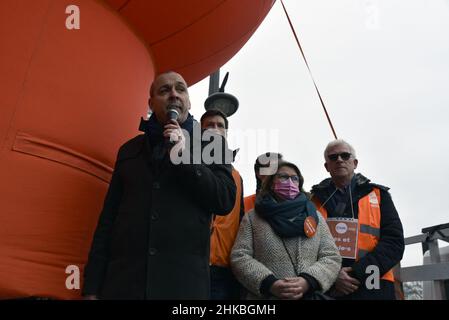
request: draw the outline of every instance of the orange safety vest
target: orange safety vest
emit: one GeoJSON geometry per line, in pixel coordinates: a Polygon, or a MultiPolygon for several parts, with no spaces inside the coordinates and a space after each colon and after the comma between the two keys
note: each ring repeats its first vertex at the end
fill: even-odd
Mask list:
{"type": "Polygon", "coordinates": [[[211,227],[210,250],[210,265],[222,266],[223,267],[229,267],[230,255],[237,233],[239,228],[242,190],[241,183],[241,177],[238,171],[233,168],[232,173],[233,178],[236,185],[236,198],[234,207],[230,213],[223,216],[215,215],[211,227]]]}
{"type": "Polygon", "coordinates": [[[255,194],[248,196],[244,198],[244,206],[245,214],[253,209],[254,209],[255,205],[256,198],[256,194],[255,194]]]}
{"type": "MultiPolygon", "coordinates": [[[[368,253],[373,251],[379,241],[380,235],[381,212],[380,211],[380,190],[377,188],[373,188],[373,190],[367,195],[359,200],[358,225],[357,256],[356,261],[368,253]]],[[[312,200],[325,219],[327,219],[327,211],[321,204],[317,198],[313,196],[312,200]]],[[[381,277],[382,279],[394,282],[393,270],[391,269],[381,277]]]]}

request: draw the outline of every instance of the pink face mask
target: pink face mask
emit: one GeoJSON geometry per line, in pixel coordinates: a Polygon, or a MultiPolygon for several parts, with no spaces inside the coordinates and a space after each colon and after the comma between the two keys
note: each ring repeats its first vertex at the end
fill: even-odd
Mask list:
{"type": "Polygon", "coordinates": [[[276,181],[273,186],[273,189],[276,194],[287,200],[291,200],[296,198],[300,192],[298,186],[294,183],[293,183],[291,179],[289,179],[285,181],[276,181]]]}

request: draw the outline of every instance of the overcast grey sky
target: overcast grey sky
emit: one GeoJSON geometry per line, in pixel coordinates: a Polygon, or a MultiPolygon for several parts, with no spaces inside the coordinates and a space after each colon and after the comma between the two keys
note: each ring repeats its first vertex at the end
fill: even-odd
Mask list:
{"type": "MultiPolygon", "coordinates": [[[[334,124],[338,137],[345,139],[355,147],[359,161],[358,171],[378,183],[388,186],[404,226],[405,236],[417,235],[425,227],[449,222],[447,203],[448,194],[449,162],[449,0],[284,0],[285,4],[295,27],[317,83],[334,124]]],[[[244,179],[245,196],[255,192],[255,182],[252,165],[257,155],[268,150],[282,152],[286,158],[299,166],[305,178],[306,190],[328,176],[323,165],[323,151],[327,143],[333,138],[304,62],[301,57],[279,1],[277,1],[265,20],[255,34],[234,58],[221,68],[221,78],[227,70],[231,74],[225,91],[235,95],[240,101],[240,109],[230,119],[230,131],[242,136],[251,132],[256,134],[256,140],[248,138],[245,144],[230,137],[231,148],[241,147],[239,158],[235,165],[244,179]]],[[[198,119],[204,111],[203,102],[208,92],[208,78],[190,88],[193,115],[198,119]]],[[[403,265],[413,265],[421,262],[420,245],[414,245],[406,250],[403,265]]]]}

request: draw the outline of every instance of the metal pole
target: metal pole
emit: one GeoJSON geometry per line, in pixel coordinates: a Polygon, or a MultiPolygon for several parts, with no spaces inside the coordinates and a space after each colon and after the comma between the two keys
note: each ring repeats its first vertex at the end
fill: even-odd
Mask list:
{"type": "MultiPolygon", "coordinates": [[[[429,241],[429,248],[430,258],[431,264],[436,264],[441,263],[440,253],[439,250],[438,241],[439,240],[435,239],[429,241]]],[[[444,281],[442,280],[434,280],[433,283],[433,299],[438,300],[445,300],[444,281]]]]}
{"type": "Polygon", "coordinates": [[[220,68],[210,75],[209,84],[209,96],[213,94],[214,93],[219,91],[220,72],[220,68]]]}

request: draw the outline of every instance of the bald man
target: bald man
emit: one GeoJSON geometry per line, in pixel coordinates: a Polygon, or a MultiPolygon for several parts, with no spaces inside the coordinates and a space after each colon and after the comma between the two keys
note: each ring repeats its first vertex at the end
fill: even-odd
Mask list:
{"type": "Polygon", "coordinates": [[[112,178],[94,236],[85,271],[83,294],[87,299],[208,299],[210,295],[209,260],[210,222],[212,214],[227,214],[234,207],[236,190],[231,173],[231,165],[226,163],[198,164],[185,163],[175,164],[171,150],[176,149],[178,154],[192,155],[193,127],[198,124],[189,113],[191,106],[186,82],[181,75],[174,71],[158,75],[151,86],[149,104],[153,112],[148,121],[143,121],[140,128],[144,133],[125,143],[119,150],[112,178]],[[176,110],[177,120],[169,119],[168,110],[176,110]]]}

